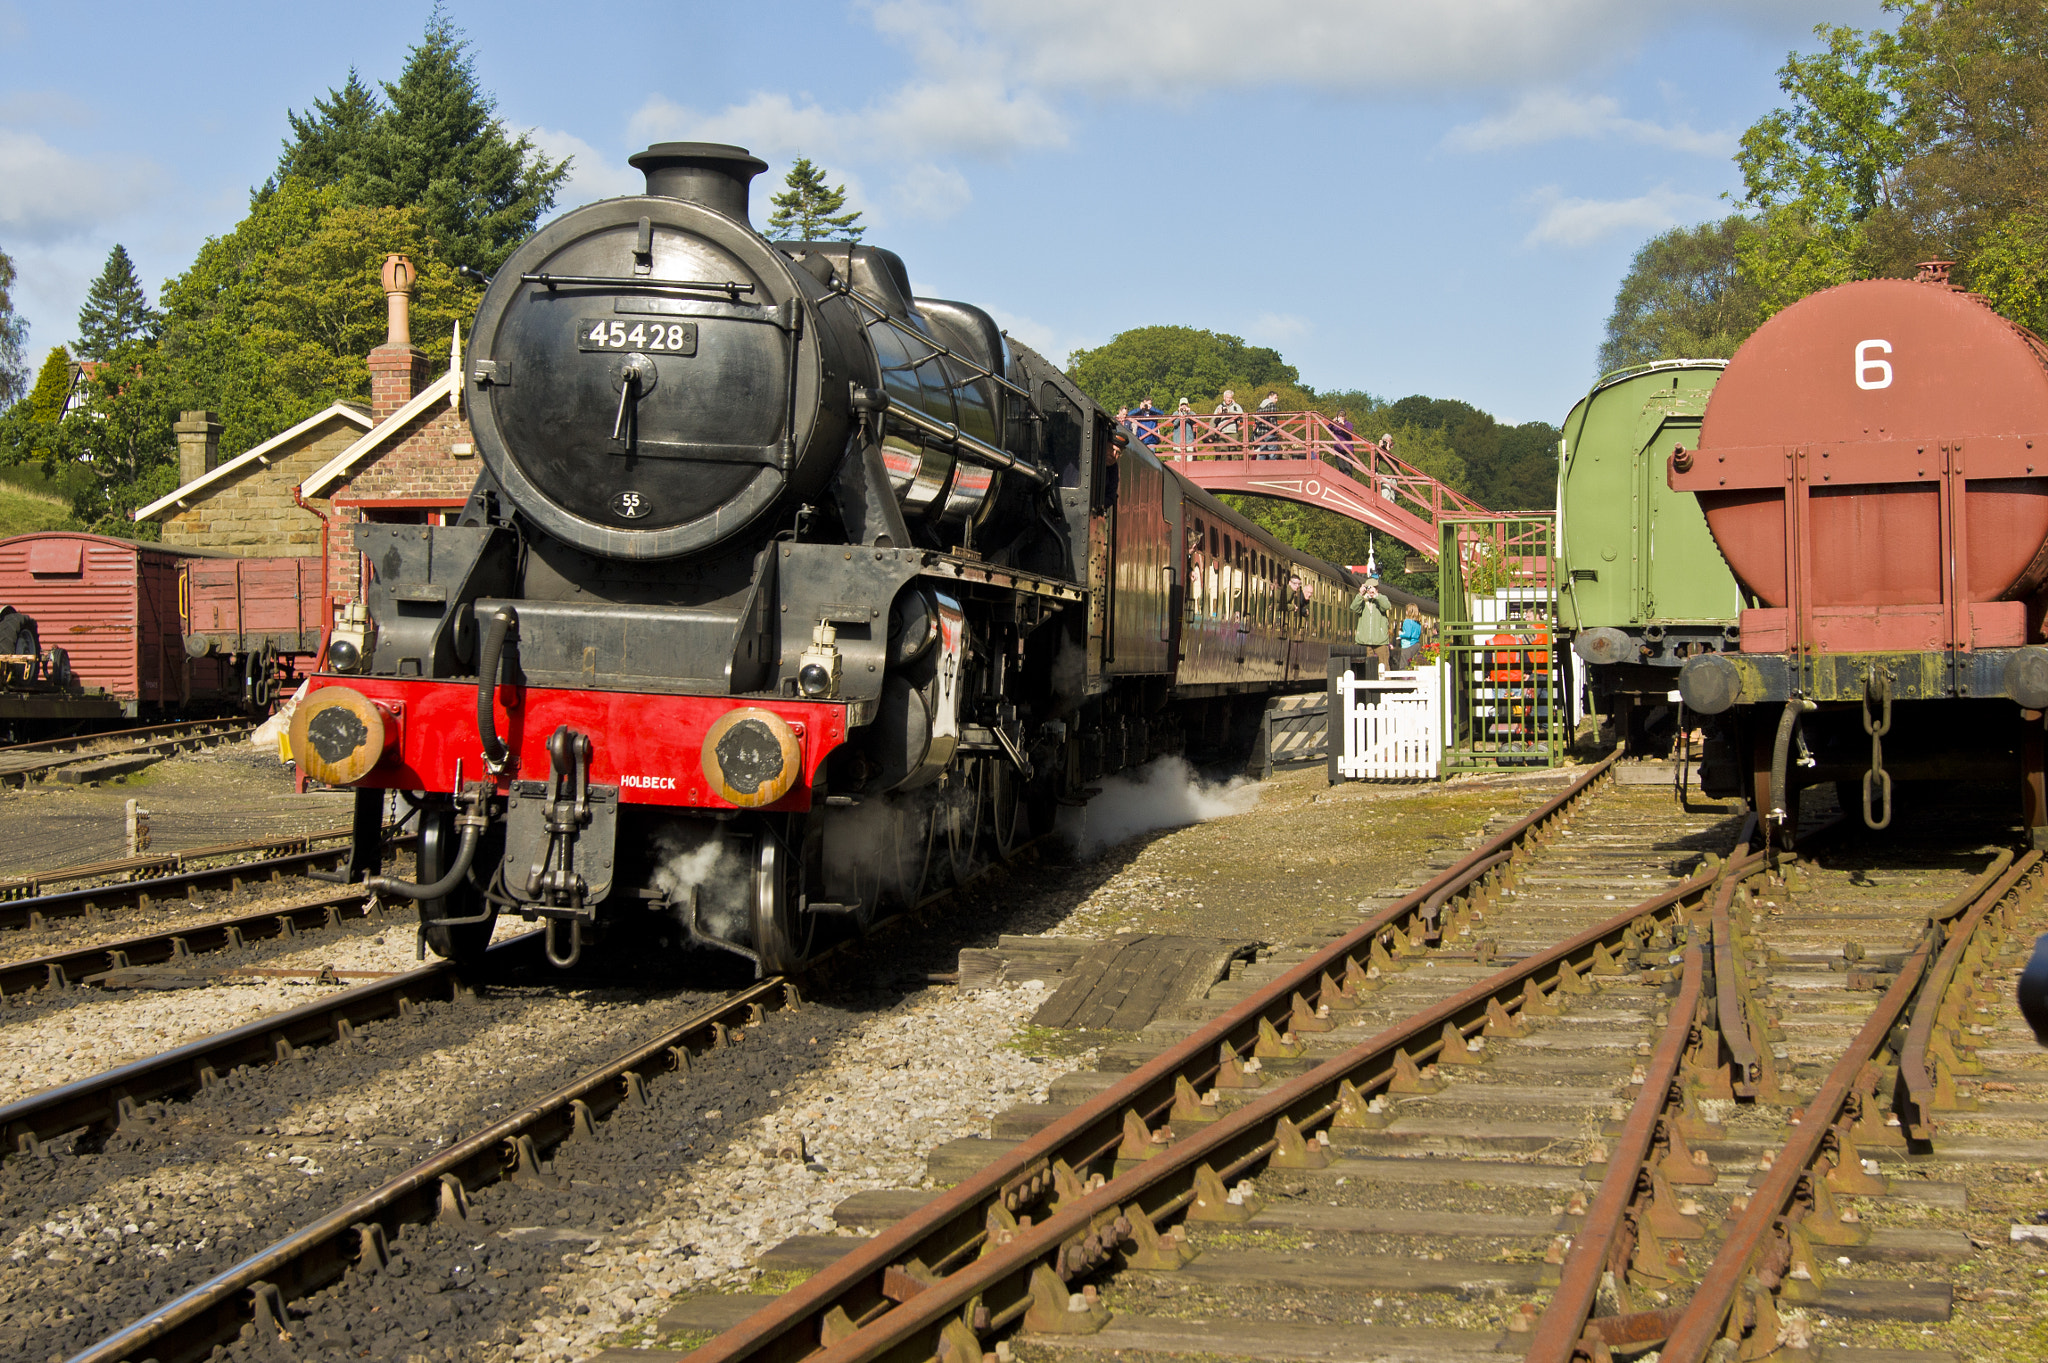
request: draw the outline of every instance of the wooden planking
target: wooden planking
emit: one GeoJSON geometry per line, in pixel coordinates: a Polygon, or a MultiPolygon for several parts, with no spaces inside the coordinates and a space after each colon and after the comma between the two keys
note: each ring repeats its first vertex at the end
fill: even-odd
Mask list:
{"type": "MultiPolygon", "coordinates": [[[[675,1299],[658,1321],[658,1328],[665,1332],[684,1330],[723,1332],[771,1304],[777,1297],[769,1294],[694,1292],[675,1299]]],[[[645,1358],[651,1355],[641,1351],[632,1351],[631,1358],[645,1358]]]]}
{"type": "Polygon", "coordinates": [[[1201,938],[1175,935],[1130,933],[1096,943],[1074,963],[1051,998],[1033,1015],[1033,1026],[1138,1032],[1163,1011],[1204,997],[1214,984],[1226,977],[1231,961],[1252,955],[1258,945],[1250,941],[1201,938]]]}

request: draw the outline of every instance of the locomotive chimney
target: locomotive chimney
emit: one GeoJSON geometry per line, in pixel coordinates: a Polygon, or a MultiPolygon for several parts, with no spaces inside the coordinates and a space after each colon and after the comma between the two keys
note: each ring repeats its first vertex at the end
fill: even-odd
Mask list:
{"type": "Polygon", "coordinates": [[[669,197],[698,203],[749,225],[750,180],[767,168],[766,163],[740,147],[724,144],[689,142],[657,143],[629,158],[629,164],[645,173],[647,195],[669,197]]]}

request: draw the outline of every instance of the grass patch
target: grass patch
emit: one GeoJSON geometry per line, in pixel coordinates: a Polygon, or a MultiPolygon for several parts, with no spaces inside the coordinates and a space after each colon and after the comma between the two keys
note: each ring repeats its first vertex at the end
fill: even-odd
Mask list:
{"type": "Polygon", "coordinates": [[[49,530],[79,530],[85,528],[71,515],[69,500],[43,492],[28,490],[12,483],[0,482],[0,538],[49,530]]]}
{"type": "Polygon", "coordinates": [[[1134,1039],[1137,1034],[1102,1030],[1086,1031],[1026,1025],[1000,1046],[1036,1059],[1070,1059],[1105,1046],[1112,1046],[1134,1039]]]}
{"type": "Polygon", "coordinates": [[[763,1272],[746,1289],[748,1294],[778,1296],[792,1290],[806,1281],[813,1274],[811,1270],[799,1269],[787,1269],[775,1271],[763,1272]]]}

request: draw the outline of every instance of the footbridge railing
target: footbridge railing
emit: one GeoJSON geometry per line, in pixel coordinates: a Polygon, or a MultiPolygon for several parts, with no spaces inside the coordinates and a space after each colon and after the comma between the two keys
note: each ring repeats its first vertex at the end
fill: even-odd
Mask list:
{"type": "Polygon", "coordinates": [[[1439,525],[1446,516],[1489,514],[1485,508],[1378,444],[1318,412],[1249,412],[1241,414],[1135,413],[1126,418],[1131,435],[1207,490],[1275,497],[1330,509],[1390,534],[1419,553],[1435,558],[1439,548],[1439,525]]]}

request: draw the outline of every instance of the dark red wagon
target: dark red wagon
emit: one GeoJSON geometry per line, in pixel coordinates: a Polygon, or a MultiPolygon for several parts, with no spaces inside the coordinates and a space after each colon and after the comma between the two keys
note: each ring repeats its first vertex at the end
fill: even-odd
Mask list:
{"type": "Polygon", "coordinates": [[[264,712],[275,701],[281,684],[309,671],[321,644],[318,558],[248,559],[76,532],[48,531],[0,540],[0,627],[9,661],[0,671],[0,722],[13,726],[264,712]]]}

